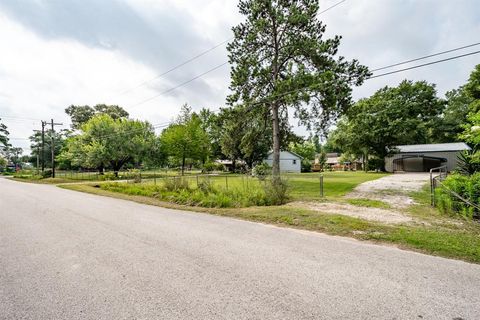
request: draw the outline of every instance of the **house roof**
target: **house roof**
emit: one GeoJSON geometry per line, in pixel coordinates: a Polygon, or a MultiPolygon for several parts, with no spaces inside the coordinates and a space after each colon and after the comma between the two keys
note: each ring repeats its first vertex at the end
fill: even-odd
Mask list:
{"type": "MultiPolygon", "coordinates": [[[[303,157],[291,151],[287,150],[281,150],[281,152],[286,152],[291,154],[300,159],[303,159],[303,157]]],[[[273,155],[273,151],[270,151],[267,156],[267,157],[271,155],[272,153],[273,155]]]]}
{"type": "Polygon", "coordinates": [[[406,153],[429,152],[442,152],[465,151],[472,149],[466,144],[462,142],[458,142],[454,143],[448,143],[428,144],[406,145],[400,145],[395,147],[398,149],[399,153],[406,153]]]}

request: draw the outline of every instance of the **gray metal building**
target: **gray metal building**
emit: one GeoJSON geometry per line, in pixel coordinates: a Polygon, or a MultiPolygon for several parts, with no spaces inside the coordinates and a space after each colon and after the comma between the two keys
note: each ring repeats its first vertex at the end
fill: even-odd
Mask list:
{"type": "Polygon", "coordinates": [[[432,168],[446,165],[449,172],[455,170],[458,164],[458,157],[461,152],[472,150],[468,145],[462,142],[457,142],[455,143],[423,144],[413,145],[401,145],[396,147],[397,152],[391,156],[385,158],[385,167],[388,172],[402,171],[411,172],[427,172],[432,168]]]}

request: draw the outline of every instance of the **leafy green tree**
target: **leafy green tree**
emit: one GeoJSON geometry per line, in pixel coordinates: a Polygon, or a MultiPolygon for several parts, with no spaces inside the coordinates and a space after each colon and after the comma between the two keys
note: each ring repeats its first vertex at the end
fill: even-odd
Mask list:
{"type": "MultiPolygon", "coordinates": [[[[6,147],[9,143],[9,141],[8,137],[9,133],[6,125],[0,122],[0,147],[6,147]]],[[[1,122],[1,117],[0,120],[1,122]]]]}
{"type": "Polygon", "coordinates": [[[0,156],[0,169],[4,170],[3,169],[7,166],[7,159],[5,158],[1,155],[0,156]]]}
{"type": "Polygon", "coordinates": [[[396,87],[385,87],[379,90],[373,96],[358,101],[338,124],[336,129],[330,137],[334,145],[341,146],[342,150],[356,156],[363,155],[366,160],[370,155],[380,159],[379,163],[383,163],[379,169],[385,170],[383,158],[394,151],[394,146],[408,144],[431,143],[430,128],[444,108],[444,102],[436,96],[435,86],[424,81],[414,82],[405,80],[396,87]]]}
{"type": "Polygon", "coordinates": [[[310,172],[312,167],[312,161],[314,160],[317,153],[317,148],[314,142],[310,140],[307,140],[300,143],[290,143],[289,150],[299,155],[303,158],[301,162],[301,166],[302,172],[310,172]]]}
{"type": "Polygon", "coordinates": [[[273,0],[240,0],[238,8],[241,14],[245,16],[246,20],[233,28],[234,40],[228,45],[229,61],[232,66],[230,88],[233,93],[226,99],[230,105],[240,104],[252,108],[264,109],[259,114],[265,114],[272,123],[273,149],[273,175],[278,179],[280,173],[279,160],[281,146],[280,125],[282,117],[287,119],[287,107],[294,108],[294,116],[310,128],[322,129],[328,127],[329,122],[351,106],[351,85],[360,85],[368,74],[368,69],[354,60],[350,62],[341,57],[335,57],[340,43],[340,36],[324,40],[325,25],[317,19],[319,0],[297,0],[293,1],[273,0]]]}
{"type": "Polygon", "coordinates": [[[480,164],[480,64],[475,67],[475,68],[471,74],[468,81],[464,86],[466,96],[471,100],[469,106],[469,112],[467,117],[467,121],[464,125],[464,130],[459,137],[468,143],[469,143],[473,150],[473,152],[468,155],[468,159],[473,165],[480,164]]]}
{"type": "Polygon", "coordinates": [[[210,150],[208,137],[202,126],[202,122],[200,118],[197,114],[191,112],[191,109],[186,105],[184,105],[177,120],[163,131],[160,138],[160,143],[163,147],[167,155],[171,157],[176,161],[180,162],[182,175],[184,175],[185,167],[187,159],[196,160],[205,163],[208,158],[210,150]]]}
{"type": "Polygon", "coordinates": [[[101,173],[106,166],[113,168],[116,176],[125,164],[130,162],[139,164],[147,158],[155,137],[153,128],[149,123],[136,120],[124,119],[114,119],[110,116],[106,114],[101,114],[93,117],[86,123],[81,126],[81,133],[67,139],[67,145],[62,155],[63,158],[70,159],[73,165],[89,168],[97,168],[101,173]]]}
{"type": "Polygon", "coordinates": [[[78,106],[72,105],[65,109],[65,111],[71,118],[72,124],[72,128],[78,130],[81,126],[87,122],[96,115],[103,114],[107,114],[113,119],[128,118],[129,114],[121,107],[117,105],[112,105],[98,104],[93,107],[86,105],[82,106],[78,106]]]}
{"type": "Polygon", "coordinates": [[[446,93],[446,106],[442,113],[433,123],[431,127],[431,132],[432,142],[439,143],[455,142],[459,140],[459,135],[463,132],[466,118],[469,112],[469,106],[473,101],[473,99],[467,95],[464,87],[459,87],[461,88],[452,90],[446,93]]]}
{"type": "MultiPolygon", "coordinates": [[[[246,117],[247,111],[245,106],[234,106],[236,107],[225,108],[221,110],[218,116],[221,130],[219,143],[224,156],[232,161],[234,165],[237,160],[243,160],[249,168],[253,168],[254,165],[264,160],[271,149],[272,125],[267,116],[260,114],[263,110],[259,109],[255,109],[248,112],[249,117],[246,117]]],[[[291,141],[299,142],[301,139],[293,133],[286,119],[282,119],[280,123],[281,149],[286,149],[291,141]]]]}

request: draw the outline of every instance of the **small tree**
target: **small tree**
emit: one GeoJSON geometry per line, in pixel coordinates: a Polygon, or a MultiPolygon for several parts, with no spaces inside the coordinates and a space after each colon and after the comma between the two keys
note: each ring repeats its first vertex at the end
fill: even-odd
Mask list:
{"type": "Polygon", "coordinates": [[[184,175],[186,160],[189,159],[205,162],[208,157],[210,150],[208,136],[202,127],[202,123],[198,115],[191,113],[191,109],[186,105],[184,105],[180,114],[175,123],[172,124],[163,131],[161,135],[160,142],[164,149],[167,155],[180,162],[181,164],[181,174],[184,175]]]}

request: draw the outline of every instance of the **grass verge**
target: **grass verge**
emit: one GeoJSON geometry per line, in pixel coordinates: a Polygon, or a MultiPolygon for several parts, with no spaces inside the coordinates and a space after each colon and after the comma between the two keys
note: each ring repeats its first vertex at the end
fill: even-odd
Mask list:
{"type": "MultiPolygon", "coordinates": [[[[480,263],[480,224],[470,221],[464,221],[452,224],[445,223],[439,224],[411,224],[389,225],[346,216],[331,214],[326,214],[315,211],[289,206],[254,207],[244,208],[210,208],[194,207],[170,203],[151,197],[139,195],[131,195],[104,190],[91,185],[81,184],[68,184],[60,187],[72,190],[133,201],[145,204],[160,206],[170,208],[201,212],[247,220],[320,232],[332,235],[348,236],[357,239],[392,244],[402,248],[444,257],[464,260],[469,262],[480,263]]],[[[425,196],[419,194],[420,198],[425,196]]],[[[421,210],[417,208],[411,210],[421,210]]]]}

